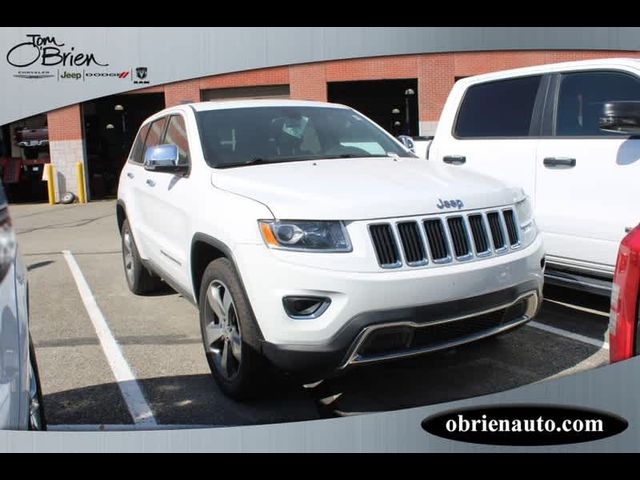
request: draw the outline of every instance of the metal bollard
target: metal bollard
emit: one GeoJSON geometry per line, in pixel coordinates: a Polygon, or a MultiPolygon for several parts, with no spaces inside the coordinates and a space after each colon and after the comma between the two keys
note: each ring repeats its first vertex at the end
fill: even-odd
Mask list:
{"type": "Polygon", "coordinates": [[[55,190],[53,170],[53,166],[49,163],[45,165],[47,182],[48,196],[48,202],[51,206],[55,204],[55,190]]]}
{"type": "Polygon", "coordinates": [[[85,189],[84,182],[83,166],[82,162],[77,162],[76,165],[77,190],[78,196],[78,203],[86,203],[85,189]]]}

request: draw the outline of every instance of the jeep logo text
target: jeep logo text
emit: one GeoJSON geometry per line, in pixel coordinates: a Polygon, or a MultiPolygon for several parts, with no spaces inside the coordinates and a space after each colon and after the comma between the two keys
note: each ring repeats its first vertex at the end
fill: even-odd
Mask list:
{"type": "Polygon", "coordinates": [[[464,203],[459,199],[449,200],[445,200],[439,199],[439,203],[435,206],[440,209],[454,208],[461,209],[464,207],[464,203]]]}

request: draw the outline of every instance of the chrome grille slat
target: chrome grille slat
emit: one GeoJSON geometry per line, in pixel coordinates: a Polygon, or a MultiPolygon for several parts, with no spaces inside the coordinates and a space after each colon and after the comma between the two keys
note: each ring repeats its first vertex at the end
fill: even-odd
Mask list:
{"type": "Polygon", "coordinates": [[[472,214],[467,217],[469,222],[470,227],[474,242],[476,254],[479,255],[490,251],[489,241],[482,214],[472,214]]]}
{"type": "Polygon", "coordinates": [[[517,226],[513,210],[508,209],[503,211],[504,222],[506,227],[510,245],[513,246],[517,245],[519,242],[519,238],[517,226]]]}
{"type": "Polygon", "coordinates": [[[369,226],[379,264],[383,267],[392,268],[400,265],[398,251],[394,235],[390,224],[386,223],[387,224],[377,224],[369,226]]]}
{"type": "Polygon", "coordinates": [[[446,261],[449,256],[449,250],[446,239],[446,235],[444,231],[444,227],[440,218],[433,219],[428,219],[423,222],[431,255],[434,262],[439,262],[446,261]]]}
{"type": "Polygon", "coordinates": [[[453,249],[457,258],[462,258],[470,256],[470,247],[463,218],[460,215],[455,217],[450,217],[447,219],[447,223],[453,244],[453,249]]]}
{"type": "Polygon", "coordinates": [[[402,222],[397,224],[398,231],[405,256],[407,264],[412,265],[426,262],[426,255],[419,229],[417,222],[412,221],[410,222],[402,222]]]}
{"type": "Polygon", "coordinates": [[[497,251],[503,250],[506,246],[505,237],[501,224],[499,212],[495,211],[487,213],[487,216],[489,224],[490,232],[493,243],[494,249],[497,251]]]}
{"type": "Polygon", "coordinates": [[[383,222],[373,223],[368,226],[379,265],[383,268],[417,267],[467,261],[495,256],[520,247],[520,232],[516,214],[512,207],[447,214],[383,222]]]}

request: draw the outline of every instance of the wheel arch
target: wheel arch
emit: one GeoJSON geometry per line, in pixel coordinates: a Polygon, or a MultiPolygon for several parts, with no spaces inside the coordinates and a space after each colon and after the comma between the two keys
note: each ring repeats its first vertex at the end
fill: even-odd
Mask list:
{"type": "MultiPolygon", "coordinates": [[[[195,302],[199,306],[200,286],[204,272],[209,263],[219,258],[227,258],[232,264],[238,277],[241,289],[248,301],[250,310],[256,326],[258,335],[261,342],[264,338],[259,325],[255,319],[255,315],[241,275],[239,271],[231,248],[225,243],[215,238],[203,233],[196,233],[193,237],[191,247],[190,263],[192,286],[195,302]]],[[[261,348],[261,346],[256,345],[256,347],[261,348]]]]}
{"type": "Polygon", "coordinates": [[[125,205],[123,201],[122,200],[118,200],[116,206],[116,216],[118,228],[118,231],[121,232],[122,230],[122,226],[124,222],[127,217],[125,205]]]}
{"type": "Polygon", "coordinates": [[[223,242],[206,234],[200,233],[196,233],[192,239],[190,257],[191,261],[190,263],[192,286],[196,303],[199,301],[200,285],[204,272],[209,263],[219,258],[226,258],[232,262],[237,271],[236,263],[230,247],[223,242]]]}

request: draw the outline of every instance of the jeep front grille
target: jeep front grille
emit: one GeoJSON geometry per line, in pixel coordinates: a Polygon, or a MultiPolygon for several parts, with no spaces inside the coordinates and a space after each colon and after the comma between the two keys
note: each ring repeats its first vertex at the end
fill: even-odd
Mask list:
{"type": "Polygon", "coordinates": [[[425,265],[467,261],[503,253],[519,247],[519,229],[513,209],[505,208],[426,217],[408,220],[382,222],[369,225],[369,229],[379,265],[384,268],[416,267],[425,265]]]}

